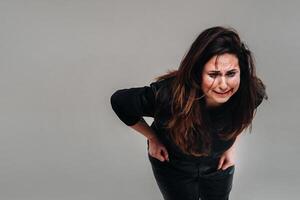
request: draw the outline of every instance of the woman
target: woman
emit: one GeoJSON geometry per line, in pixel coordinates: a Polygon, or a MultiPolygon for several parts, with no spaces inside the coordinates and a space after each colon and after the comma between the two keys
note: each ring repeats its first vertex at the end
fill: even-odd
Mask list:
{"type": "Polygon", "coordinates": [[[235,152],[237,139],[243,131],[250,127],[258,105],[267,97],[264,84],[256,75],[254,60],[251,52],[241,40],[235,29],[217,26],[204,30],[196,39],[183,59],[178,70],[172,71],[159,77],[148,86],[117,90],[111,97],[112,108],[120,119],[126,124],[142,134],[147,138],[148,150],[148,155],[153,171],[155,179],[163,196],[167,200],[217,200],[223,200],[228,199],[232,186],[235,163],[235,152]],[[154,121],[150,126],[144,121],[143,116],[153,117],[154,121]]]}

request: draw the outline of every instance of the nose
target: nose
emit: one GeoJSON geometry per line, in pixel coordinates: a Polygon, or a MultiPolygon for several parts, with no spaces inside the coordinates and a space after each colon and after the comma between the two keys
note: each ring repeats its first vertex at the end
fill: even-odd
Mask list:
{"type": "Polygon", "coordinates": [[[219,87],[221,91],[226,91],[228,87],[226,78],[224,77],[219,78],[221,79],[219,82],[219,87]]]}

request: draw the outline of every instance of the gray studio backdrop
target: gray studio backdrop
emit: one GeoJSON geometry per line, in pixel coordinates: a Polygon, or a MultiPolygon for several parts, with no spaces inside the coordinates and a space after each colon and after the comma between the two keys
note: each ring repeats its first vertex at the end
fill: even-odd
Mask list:
{"type": "MultiPolygon", "coordinates": [[[[298,9],[300,5],[295,1],[219,1],[215,0],[199,1],[123,1],[35,0],[20,1],[0,0],[0,7],[0,199],[7,200],[100,200],[146,200],[163,199],[155,182],[147,156],[146,139],[140,134],[129,128],[118,119],[111,109],[110,96],[117,89],[149,85],[153,78],[171,69],[176,69],[193,40],[202,30],[215,25],[233,26],[253,51],[256,58],[258,75],[265,81],[270,100],[260,105],[254,121],[252,134],[246,132],[238,145],[235,176],[231,199],[235,200],[298,199],[300,181],[299,156],[299,90],[300,15],[298,9]]],[[[152,118],[146,118],[147,122],[151,123],[152,118]]]]}

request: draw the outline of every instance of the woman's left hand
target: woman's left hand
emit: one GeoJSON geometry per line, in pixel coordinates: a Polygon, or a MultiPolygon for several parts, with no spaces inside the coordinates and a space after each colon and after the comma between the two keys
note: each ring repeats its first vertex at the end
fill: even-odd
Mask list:
{"type": "Polygon", "coordinates": [[[233,165],[235,165],[235,145],[233,145],[233,146],[223,153],[221,157],[220,158],[218,166],[218,170],[220,169],[224,170],[233,165]]]}

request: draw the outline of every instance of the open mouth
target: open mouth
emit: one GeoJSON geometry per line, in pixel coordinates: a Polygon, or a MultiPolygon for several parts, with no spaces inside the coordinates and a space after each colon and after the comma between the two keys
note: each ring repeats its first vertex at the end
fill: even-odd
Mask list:
{"type": "Polygon", "coordinates": [[[220,96],[224,96],[228,95],[231,91],[231,90],[228,91],[224,93],[220,93],[215,91],[214,92],[220,96]]]}

